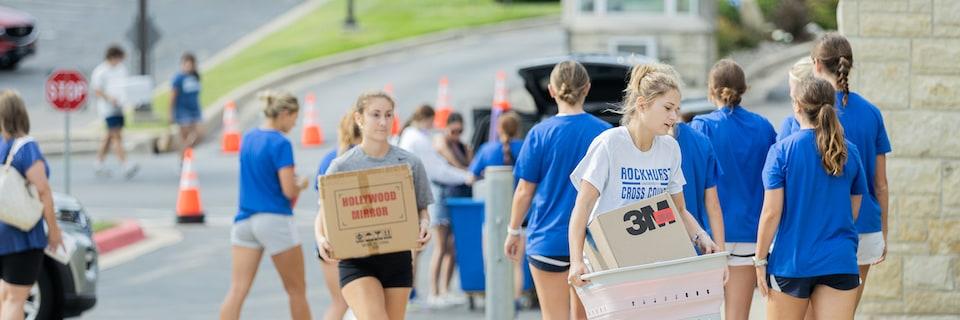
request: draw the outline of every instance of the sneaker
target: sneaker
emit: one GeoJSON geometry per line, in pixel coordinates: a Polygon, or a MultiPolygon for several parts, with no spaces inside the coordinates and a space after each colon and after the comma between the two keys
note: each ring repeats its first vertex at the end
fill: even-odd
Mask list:
{"type": "Polygon", "coordinates": [[[467,298],[465,295],[451,294],[446,295],[439,298],[442,302],[444,304],[448,306],[456,306],[463,305],[467,303],[467,298]]]}
{"type": "Polygon", "coordinates": [[[436,296],[429,296],[426,302],[427,306],[431,309],[443,309],[453,306],[448,303],[444,297],[436,296]]]}
{"type": "Polygon", "coordinates": [[[104,163],[95,163],[94,167],[95,169],[95,175],[98,177],[109,177],[111,176],[111,172],[106,166],[104,163]]]}
{"type": "Polygon", "coordinates": [[[124,165],[124,167],[122,171],[125,179],[129,180],[130,179],[137,173],[139,169],[139,165],[135,163],[131,164],[128,164],[124,165]]]}

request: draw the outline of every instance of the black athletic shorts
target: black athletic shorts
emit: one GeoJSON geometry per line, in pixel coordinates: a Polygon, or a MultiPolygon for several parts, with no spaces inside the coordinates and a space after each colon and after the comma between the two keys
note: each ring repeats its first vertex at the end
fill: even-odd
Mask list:
{"type": "Polygon", "coordinates": [[[772,275],[768,275],[768,287],[791,296],[802,299],[809,299],[817,285],[824,285],[834,289],[843,291],[855,289],[860,286],[860,277],[856,274],[834,274],[821,276],[800,278],[789,278],[772,275]]]}
{"type": "Polygon", "coordinates": [[[31,286],[37,281],[40,271],[44,253],[42,249],[31,250],[7,254],[5,255],[0,255],[0,279],[7,283],[23,286],[31,286]]]}
{"type": "Polygon", "coordinates": [[[410,251],[405,251],[394,253],[382,254],[361,258],[357,258],[341,260],[339,264],[340,282],[341,289],[349,283],[357,279],[364,277],[373,277],[380,281],[383,288],[412,288],[413,284],[413,275],[412,256],[410,251]]]}
{"type": "Polygon", "coordinates": [[[570,256],[553,256],[531,255],[527,255],[528,261],[531,266],[537,269],[548,272],[566,272],[569,270],[570,262],[570,256]]]}

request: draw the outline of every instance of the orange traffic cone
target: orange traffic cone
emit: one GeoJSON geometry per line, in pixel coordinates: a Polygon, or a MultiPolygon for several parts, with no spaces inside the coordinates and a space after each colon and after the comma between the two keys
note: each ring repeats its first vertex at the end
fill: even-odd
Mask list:
{"type": "Polygon", "coordinates": [[[204,223],[204,215],[200,199],[198,182],[198,178],[193,166],[193,152],[191,147],[184,150],[181,179],[179,189],[179,193],[176,206],[177,223],[204,223]]]}
{"type": "Polygon", "coordinates": [[[234,154],[239,152],[241,138],[238,124],[236,106],[233,101],[230,101],[226,104],[223,116],[222,152],[229,154],[234,154]]]}
{"type": "MultiPolygon", "coordinates": [[[[393,117],[393,121],[391,131],[391,137],[398,137],[400,133],[401,125],[399,119],[399,115],[395,107],[393,117]]],[[[387,83],[384,87],[384,92],[390,96],[395,99],[394,94],[394,87],[392,83],[387,83]]]]}
{"type": "Polygon", "coordinates": [[[434,122],[435,127],[441,129],[446,127],[448,118],[452,111],[452,108],[449,100],[448,83],[448,78],[444,75],[440,80],[438,90],[438,95],[436,105],[437,106],[434,122]]]}
{"type": "Polygon", "coordinates": [[[305,108],[302,133],[301,138],[301,146],[306,147],[316,147],[321,145],[324,143],[324,139],[322,131],[317,123],[315,106],[316,102],[316,96],[311,92],[306,95],[305,100],[305,108]]]}
{"type": "Polygon", "coordinates": [[[489,141],[498,141],[499,139],[497,129],[499,117],[504,113],[509,111],[511,107],[508,97],[508,93],[506,83],[506,73],[502,70],[497,72],[494,89],[495,89],[489,124],[488,137],[489,141]]]}
{"type": "Polygon", "coordinates": [[[511,109],[511,105],[509,101],[508,89],[506,83],[507,75],[505,71],[499,70],[496,75],[495,86],[495,91],[493,103],[493,107],[505,112],[509,111],[511,109]]]}

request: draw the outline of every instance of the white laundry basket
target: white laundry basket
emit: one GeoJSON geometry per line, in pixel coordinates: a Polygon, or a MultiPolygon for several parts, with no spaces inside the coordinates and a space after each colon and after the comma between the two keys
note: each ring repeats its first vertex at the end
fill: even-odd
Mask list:
{"type": "Polygon", "coordinates": [[[721,319],[721,306],[723,302],[723,279],[727,264],[727,252],[712,254],[591,273],[582,277],[591,283],[576,290],[582,301],[589,319],[654,319],[658,320],[677,319],[721,319]]]}

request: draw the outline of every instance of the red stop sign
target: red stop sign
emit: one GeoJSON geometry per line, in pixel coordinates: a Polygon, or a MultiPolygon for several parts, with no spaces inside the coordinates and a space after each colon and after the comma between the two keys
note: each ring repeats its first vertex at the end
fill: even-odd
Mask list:
{"type": "Polygon", "coordinates": [[[58,110],[66,112],[71,112],[76,110],[83,105],[87,95],[88,87],[87,82],[83,75],[79,72],[74,70],[56,70],[47,80],[45,86],[45,93],[47,101],[58,110]]]}

